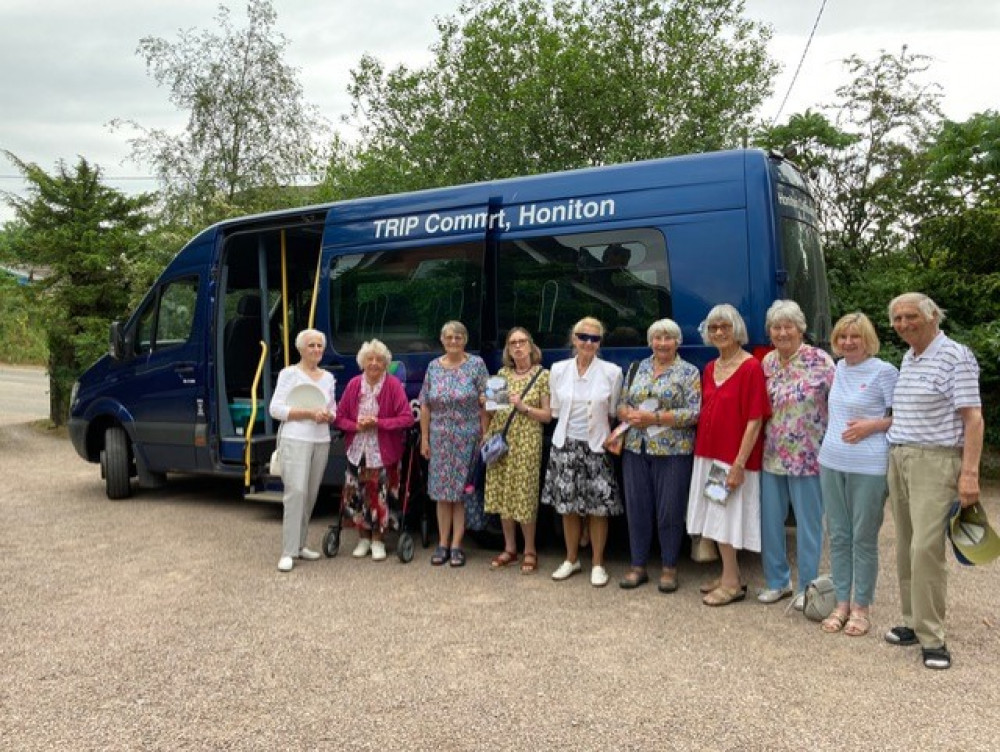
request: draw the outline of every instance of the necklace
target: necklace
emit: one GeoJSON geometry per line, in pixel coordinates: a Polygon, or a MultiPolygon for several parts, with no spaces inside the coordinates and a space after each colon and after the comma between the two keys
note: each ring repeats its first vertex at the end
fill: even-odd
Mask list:
{"type": "Polygon", "coordinates": [[[742,361],[743,352],[741,349],[732,355],[726,358],[719,357],[718,362],[718,367],[727,369],[731,367],[732,365],[742,361]]]}
{"type": "Polygon", "coordinates": [[[514,372],[515,370],[515,374],[520,376],[528,373],[532,370],[533,366],[531,365],[523,369],[518,368],[515,364],[514,372]]]}

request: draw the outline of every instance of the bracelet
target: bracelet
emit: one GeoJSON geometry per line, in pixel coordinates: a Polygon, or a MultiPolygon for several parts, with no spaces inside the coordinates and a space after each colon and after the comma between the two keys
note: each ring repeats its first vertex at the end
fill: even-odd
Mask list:
{"type": "Polygon", "coordinates": [[[655,420],[656,425],[662,425],[662,421],[660,411],[658,410],[654,412],[655,420]]]}

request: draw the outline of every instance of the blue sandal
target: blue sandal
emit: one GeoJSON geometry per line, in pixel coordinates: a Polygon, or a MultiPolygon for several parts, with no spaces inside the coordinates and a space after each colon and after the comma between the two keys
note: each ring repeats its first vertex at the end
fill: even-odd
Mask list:
{"type": "Polygon", "coordinates": [[[434,566],[440,566],[449,560],[450,556],[449,548],[448,550],[445,546],[438,545],[435,549],[431,559],[431,564],[434,566]]]}
{"type": "Polygon", "coordinates": [[[461,548],[452,548],[450,556],[450,566],[455,567],[461,567],[465,565],[466,559],[464,552],[461,548]]]}

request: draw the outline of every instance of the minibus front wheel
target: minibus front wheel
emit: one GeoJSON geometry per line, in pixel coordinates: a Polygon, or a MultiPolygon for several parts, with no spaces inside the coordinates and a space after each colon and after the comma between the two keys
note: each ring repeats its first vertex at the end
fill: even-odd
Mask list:
{"type": "Polygon", "coordinates": [[[106,494],[108,498],[114,500],[128,498],[131,494],[131,488],[130,481],[132,464],[128,437],[124,429],[118,426],[114,426],[106,429],[104,448],[101,452],[101,468],[106,487],[106,494]]]}

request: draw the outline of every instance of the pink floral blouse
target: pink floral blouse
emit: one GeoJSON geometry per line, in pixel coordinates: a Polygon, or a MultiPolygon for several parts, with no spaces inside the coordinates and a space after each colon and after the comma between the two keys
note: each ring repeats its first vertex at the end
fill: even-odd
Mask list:
{"type": "Polygon", "coordinates": [[[818,456],[828,419],[828,396],[835,372],[834,362],[826,352],[818,348],[803,344],[787,363],[782,363],[778,351],[771,351],[764,357],[762,362],[772,414],[765,427],[763,470],[780,475],[807,476],[819,474],[818,456]]]}

